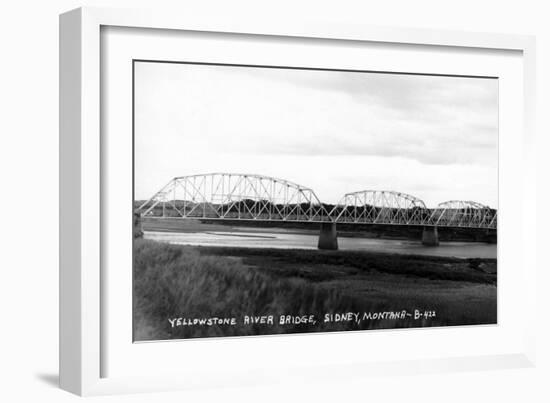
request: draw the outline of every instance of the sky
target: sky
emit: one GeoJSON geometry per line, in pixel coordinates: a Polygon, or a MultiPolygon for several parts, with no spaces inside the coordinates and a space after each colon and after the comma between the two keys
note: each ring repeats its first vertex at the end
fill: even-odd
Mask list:
{"type": "Polygon", "coordinates": [[[363,190],[393,190],[413,194],[431,207],[448,200],[472,200],[498,208],[498,79],[272,68],[163,63],[135,62],[135,138],[135,199],[148,199],[174,176],[218,172],[260,174],[292,181],[313,189],[322,202],[337,203],[345,193],[363,190]]]}

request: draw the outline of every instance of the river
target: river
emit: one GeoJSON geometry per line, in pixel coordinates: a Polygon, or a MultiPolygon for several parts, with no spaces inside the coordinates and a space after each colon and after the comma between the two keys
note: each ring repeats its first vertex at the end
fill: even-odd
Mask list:
{"type": "MultiPolygon", "coordinates": [[[[298,249],[317,249],[318,235],[287,232],[270,229],[265,231],[234,231],[169,232],[153,231],[144,231],[144,238],[159,241],[184,245],[265,248],[298,249]]],[[[436,256],[468,258],[497,258],[497,245],[493,244],[466,242],[442,242],[436,247],[423,246],[420,241],[348,237],[338,236],[339,250],[379,252],[436,256]]]]}

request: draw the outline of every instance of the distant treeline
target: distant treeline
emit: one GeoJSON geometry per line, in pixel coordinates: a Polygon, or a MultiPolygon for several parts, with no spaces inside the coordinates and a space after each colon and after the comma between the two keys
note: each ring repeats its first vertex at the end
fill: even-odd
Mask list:
{"type": "MultiPolygon", "coordinates": [[[[381,211],[383,209],[391,211],[403,210],[404,209],[380,207],[367,204],[359,206],[348,206],[344,208],[334,204],[323,203],[319,204],[302,203],[288,204],[280,204],[272,203],[268,200],[261,200],[243,199],[243,200],[227,203],[207,203],[212,209],[230,213],[236,213],[246,211],[257,211],[261,210],[265,212],[289,212],[295,210],[307,211],[312,208],[319,210],[322,206],[326,213],[330,213],[333,209],[337,208],[337,212],[347,211],[351,213],[358,209],[367,209],[371,212],[381,211]]],[[[174,208],[184,213],[188,213],[198,206],[204,204],[189,201],[177,200],[164,203],[160,202],[152,209],[152,215],[161,215],[163,211],[163,203],[165,208],[163,213],[167,216],[178,216],[179,214],[174,208]]],[[[428,217],[433,209],[424,209],[418,206],[407,209],[410,214],[418,213],[419,215],[428,217]]],[[[140,200],[134,202],[134,209],[138,209],[146,201],[140,200]]],[[[495,208],[488,211],[492,215],[496,214],[495,208]]],[[[150,207],[146,205],[145,209],[150,207]]]]}
{"type": "MultiPolygon", "coordinates": [[[[225,212],[253,211],[260,209],[267,211],[289,211],[298,208],[304,211],[312,207],[312,204],[308,203],[281,204],[273,203],[267,200],[260,200],[244,199],[239,201],[235,201],[230,203],[207,203],[217,210],[221,210],[225,212]]],[[[165,203],[166,210],[172,210],[171,214],[177,215],[177,213],[174,209],[174,207],[183,212],[188,212],[192,210],[198,205],[204,204],[187,201],[178,200],[174,201],[173,200],[165,203]]],[[[316,209],[323,207],[325,211],[329,212],[337,205],[323,203],[314,205],[316,209]]],[[[162,202],[156,205],[153,212],[161,212],[163,208],[163,204],[162,202]]],[[[134,208],[137,209],[145,202],[143,201],[134,201],[134,208]]]]}
{"type": "MultiPolygon", "coordinates": [[[[387,239],[421,240],[423,226],[384,225],[374,224],[359,224],[337,223],[338,236],[387,239]]],[[[192,219],[204,226],[203,231],[210,230],[209,226],[218,226],[260,228],[286,228],[290,230],[318,231],[320,223],[313,223],[290,221],[264,221],[220,219],[192,219]]],[[[442,227],[437,229],[440,241],[478,242],[497,243],[497,231],[493,229],[488,230],[471,228],[452,228],[442,227]]],[[[188,220],[181,220],[168,218],[146,217],[141,219],[143,223],[143,231],[161,231],[176,232],[180,229],[186,229],[188,220]]]]}

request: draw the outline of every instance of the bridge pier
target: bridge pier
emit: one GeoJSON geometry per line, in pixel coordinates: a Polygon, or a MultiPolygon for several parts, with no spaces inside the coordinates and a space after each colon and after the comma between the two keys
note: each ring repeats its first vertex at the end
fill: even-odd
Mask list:
{"type": "Polygon", "coordinates": [[[329,250],[338,250],[338,244],[336,227],[336,223],[330,222],[321,222],[320,233],[318,243],[318,249],[329,250]]]}
{"type": "Polygon", "coordinates": [[[423,228],[422,237],[422,244],[426,246],[438,246],[439,244],[439,239],[438,234],[437,227],[433,226],[435,227],[425,227],[423,228]]]}

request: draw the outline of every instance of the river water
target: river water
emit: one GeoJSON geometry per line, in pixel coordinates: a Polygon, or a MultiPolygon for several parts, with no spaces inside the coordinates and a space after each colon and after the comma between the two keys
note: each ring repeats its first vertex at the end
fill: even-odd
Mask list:
{"type": "MultiPolygon", "coordinates": [[[[144,238],[168,243],[186,245],[264,248],[299,249],[317,249],[318,235],[286,232],[274,230],[274,231],[251,232],[237,231],[169,232],[144,231],[144,238]]],[[[423,246],[420,241],[345,237],[339,236],[338,240],[339,250],[379,252],[423,255],[468,258],[497,258],[497,244],[464,242],[442,242],[436,247],[423,246]]]]}

